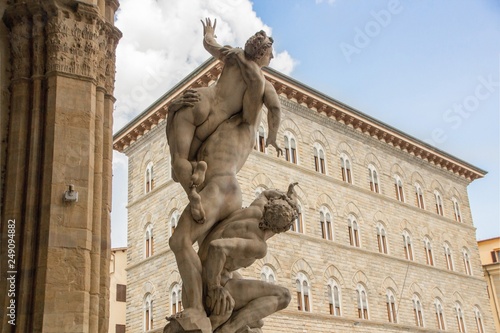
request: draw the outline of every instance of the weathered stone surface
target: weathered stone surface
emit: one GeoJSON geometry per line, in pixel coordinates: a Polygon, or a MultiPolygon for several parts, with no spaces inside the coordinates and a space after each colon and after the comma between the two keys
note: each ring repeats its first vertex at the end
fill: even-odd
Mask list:
{"type": "MultiPolygon", "coordinates": [[[[2,246],[0,250],[3,259],[7,252],[7,220],[16,220],[15,235],[16,262],[12,269],[17,271],[16,293],[12,298],[16,303],[16,326],[8,324],[2,308],[2,332],[107,332],[109,284],[109,250],[110,244],[109,225],[110,199],[112,117],[115,49],[121,34],[114,26],[114,13],[118,7],[118,2],[101,0],[89,1],[32,1],[1,2],[0,10],[3,20],[0,25],[2,50],[10,50],[10,55],[2,53],[0,61],[1,113],[1,148],[2,246]],[[62,198],[70,183],[79,194],[78,202],[66,202],[62,198]]],[[[5,271],[1,271],[0,295],[6,290],[5,271]]],[[[4,298],[2,305],[11,300],[4,298]]]]}

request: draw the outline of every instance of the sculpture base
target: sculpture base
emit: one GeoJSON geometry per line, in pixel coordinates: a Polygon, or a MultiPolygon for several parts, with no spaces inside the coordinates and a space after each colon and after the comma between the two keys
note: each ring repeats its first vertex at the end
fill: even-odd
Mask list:
{"type": "Polygon", "coordinates": [[[163,333],[212,333],[212,329],[211,324],[209,318],[205,317],[198,318],[190,317],[180,317],[176,315],[165,318],[170,322],[164,327],[163,333]]]}

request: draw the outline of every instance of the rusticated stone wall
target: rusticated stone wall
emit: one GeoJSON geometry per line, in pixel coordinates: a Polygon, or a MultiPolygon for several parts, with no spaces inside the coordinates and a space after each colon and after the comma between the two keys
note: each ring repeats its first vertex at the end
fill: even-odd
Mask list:
{"type": "MultiPolygon", "coordinates": [[[[118,0],[89,0],[85,1],[63,0],[26,0],[9,2],[3,14],[2,32],[6,32],[10,50],[7,60],[0,59],[1,73],[5,74],[10,67],[10,75],[1,77],[2,96],[7,96],[7,101],[2,99],[1,119],[8,121],[8,125],[2,124],[2,153],[6,151],[2,192],[2,213],[1,218],[2,236],[1,257],[8,265],[1,271],[0,295],[7,295],[1,302],[2,332],[107,332],[108,325],[112,143],[112,121],[115,62],[115,50],[121,34],[114,26],[114,14],[118,7],[118,0]],[[64,201],[63,196],[71,184],[78,195],[78,202],[64,201]],[[6,86],[10,93],[3,93],[6,86]]],[[[3,36],[0,43],[5,43],[3,36]]]]}

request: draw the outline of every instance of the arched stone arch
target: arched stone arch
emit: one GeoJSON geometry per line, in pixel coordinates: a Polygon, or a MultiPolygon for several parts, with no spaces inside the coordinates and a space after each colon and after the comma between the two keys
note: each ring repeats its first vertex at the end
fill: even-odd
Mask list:
{"type": "Polygon", "coordinates": [[[256,261],[254,265],[256,274],[259,275],[261,272],[263,265],[267,265],[273,269],[277,276],[282,276],[283,272],[281,266],[279,262],[276,258],[275,256],[268,252],[265,257],[256,261]]]}
{"type": "Polygon", "coordinates": [[[310,144],[314,144],[312,143],[317,142],[319,143],[324,147],[326,151],[324,152],[330,152],[331,154],[331,150],[330,146],[329,141],[326,137],[321,131],[317,130],[310,134],[310,144]]]}
{"type": "Polygon", "coordinates": [[[182,201],[175,197],[168,201],[166,208],[165,209],[165,216],[166,216],[169,218],[165,221],[169,222],[168,221],[173,212],[176,210],[182,213],[183,210],[185,206],[186,205],[182,203],[182,201]]]}
{"type": "Polygon", "coordinates": [[[280,129],[279,133],[281,137],[283,137],[286,130],[290,132],[294,135],[297,140],[302,141],[302,135],[300,129],[294,121],[290,118],[286,118],[281,121],[280,129]]]}
{"type": "MultiPolygon", "coordinates": [[[[438,190],[441,194],[443,196],[444,196],[445,192],[444,188],[440,182],[436,180],[433,180],[431,183],[431,191],[434,192],[434,190],[438,190]]],[[[445,199],[444,197],[442,198],[443,200],[445,199]]]]}
{"type": "Polygon", "coordinates": [[[344,287],[344,279],[341,273],[338,269],[338,268],[333,265],[329,265],[326,269],[323,276],[324,282],[324,284],[327,284],[330,278],[334,278],[339,283],[340,287],[344,287]]]}
{"type": "Polygon", "coordinates": [[[400,222],[399,226],[400,230],[400,233],[406,230],[411,234],[412,234],[411,224],[405,219],[404,219],[400,222]]]}
{"type": "Polygon", "coordinates": [[[147,165],[149,162],[153,162],[154,163],[152,154],[149,148],[148,149],[144,155],[141,162],[141,173],[145,170],[147,165]]]}
{"type": "Polygon", "coordinates": [[[453,295],[453,299],[454,301],[458,301],[462,306],[465,306],[466,304],[462,296],[459,291],[454,291],[453,295]]]}
{"type": "Polygon", "coordinates": [[[351,201],[346,205],[344,209],[343,216],[346,218],[351,214],[355,216],[358,222],[363,222],[363,218],[361,212],[361,211],[355,203],[351,201]]]}
{"type": "Polygon", "coordinates": [[[463,201],[459,191],[454,187],[451,187],[448,192],[447,195],[450,199],[454,197],[458,200],[458,203],[463,205],[463,201]]]}
{"type": "Polygon", "coordinates": [[[354,152],[354,151],[350,145],[349,145],[345,142],[341,142],[337,147],[337,155],[339,155],[343,153],[347,154],[353,164],[356,160],[356,158],[354,152]]]}
{"type": "MultiPolygon", "coordinates": [[[[352,276],[353,289],[356,289],[356,287],[358,283],[362,283],[366,288],[371,289],[370,286],[369,281],[365,273],[360,270],[359,270],[352,276]]],[[[369,291],[367,290],[366,290],[367,292],[369,291]]]]}
{"type": "Polygon", "coordinates": [[[411,183],[413,187],[416,184],[414,183],[418,183],[420,184],[423,191],[425,191],[427,187],[425,183],[424,179],[420,173],[416,171],[414,171],[411,176],[411,183]]]}
{"type": "Polygon", "coordinates": [[[406,175],[402,167],[397,163],[395,163],[391,168],[391,177],[395,176],[393,175],[398,175],[402,178],[401,179],[403,182],[404,183],[406,179],[406,175]]]}
{"type": "Polygon", "coordinates": [[[315,210],[319,211],[320,207],[323,206],[327,207],[334,216],[338,215],[337,214],[337,210],[335,204],[334,204],[332,199],[328,194],[324,193],[322,193],[317,197],[315,205],[315,210]]]}
{"type": "Polygon", "coordinates": [[[298,198],[298,199],[302,205],[302,209],[303,211],[305,210],[305,206],[310,206],[308,201],[308,197],[306,193],[302,190],[301,185],[300,183],[294,187],[295,192],[298,198]]]}
{"type": "Polygon", "coordinates": [[[299,272],[304,272],[311,283],[314,281],[315,276],[312,269],[308,263],[303,259],[299,259],[292,265],[291,272],[291,276],[292,284],[296,283],[295,282],[295,278],[299,272]]]}
{"type": "Polygon", "coordinates": [[[367,154],[364,159],[364,166],[367,167],[371,164],[376,168],[379,174],[381,174],[381,171],[382,165],[380,161],[376,155],[370,152],[370,153],[367,154]]]}
{"type": "Polygon", "coordinates": [[[165,294],[169,295],[171,289],[174,285],[178,283],[181,284],[182,282],[181,276],[177,270],[175,270],[171,272],[167,280],[166,289],[167,287],[165,294]]]}
{"type": "Polygon", "coordinates": [[[427,237],[433,244],[435,241],[439,241],[439,234],[435,233],[433,230],[433,229],[426,225],[427,226],[423,226],[418,230],[419,232],[420,238],[422,238],[427,237]]]}
{"type": "Polygon", "coordinates": [[[142,294],[144,295],[149,293],[150,294],[154,297],[156,292],[156,289],[153,283],[149,281],[148,281],[143,284],[143,292],[142,294]]]}
{"type": "Polygon", "coordinates": [[[384,295],[387,289],[391,289],[394,293],[396,297],[400,294],[399,289],[396,283],[392,277],[388,276],[384,279],[384,280],[380,287],[380,288],[379,292],[384,295]]]}
{"type": "Polygon", "coordinates": [[[373,216],[373,221],[375,225],[379,222],[381,222],[384,226],[387,230],[387,228],[389,225],[389,221],[387,217],[383,212],[379,210],[373,216]]]}
{"type": "Polygon", "coordinates": [[[411,298],[413,294],[417,294],[421,300],[422,301],[423,301],[422,299],[424,295],[423,291],[419,284],[417,282],[412,282],[410,285],[409,289],[408,287],[408,294],[409,298],[411,298]]]}
{"type": "Polygon", "coordinates": [[[252,182],[253,188],[256,188],[260,186],[264,187],[267,189],[275,188],[274,187],[274,185],[272,181],[269,177],[262,173],[258,173],[253,179],[252,182]]]}
{"type": "Polygon", "coordinates": [[[154,228],[154,223],[152,218],[152,214],[150,212],[146,212],[146,214],[144,214],[140,224],[141,231],[142,229],[143,231],[150,222],[153,226],[154,228]]]}
{"type": "Polygon", "coordinates": [[[437,298],[442,302],[443,308],[445,304],[443,303],[447,303],[445,301],[445,295],[439,287],[434,287],[432,290],[431,294],[433,299],[437,298]]]}

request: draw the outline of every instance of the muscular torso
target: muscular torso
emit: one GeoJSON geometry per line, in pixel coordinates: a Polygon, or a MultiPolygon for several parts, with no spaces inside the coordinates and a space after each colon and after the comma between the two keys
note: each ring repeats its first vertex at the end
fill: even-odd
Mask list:
{"type": "Polygon", "coordinates": [[[197,89],[201,96],[200,113],[196,120],[196,128],[195,136],[199,141],[203,141],[215,131],[219,124],[233,115],[242,110],[243,104],[243,96],[247,87],[245,82],[242,77],[241,71],[235,61],[228,60],[225,65],[217,83],[211,86],[197,89]]]}
{"type": "MultiPolygon", "coordinates": [[[[262,208],[251,206],[235,212],[226,219],[217,224],[204,241],[199,251],[200,258],[203,262],[206,258],[210,242],[217,239],[242,238],[255,240],[255,242],[262,242],[262,246],[265,246],[263,231],[259,227],[259,223],[262,217],[262,208]]],[[[257,258],[245,258],[243,254],[233,252],[229,255],[226,258],[222,275],[226,275],[235,270],[249,266],[255,262],[257,258]]]]}
{"type": "Polygon", "coordinates": [[[235,175],[242,167],[253,148],[255,140],[256,134],[255,126],[252,125],[243,120],[241,113],[223,122],[211,136],[203,143],[198,152],[197,161],[203,160],[207,163],[208,167],[205,177],[207,182],[211,177],[219,175],[235,175]]]}

